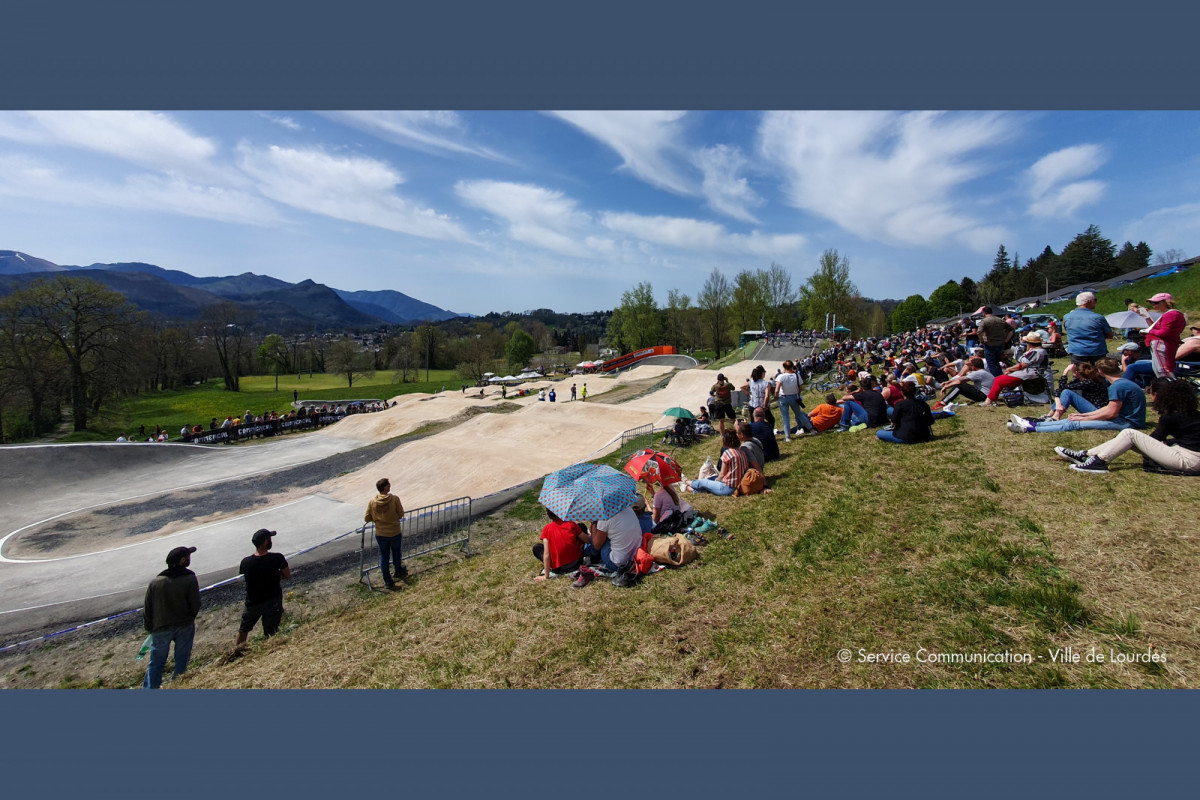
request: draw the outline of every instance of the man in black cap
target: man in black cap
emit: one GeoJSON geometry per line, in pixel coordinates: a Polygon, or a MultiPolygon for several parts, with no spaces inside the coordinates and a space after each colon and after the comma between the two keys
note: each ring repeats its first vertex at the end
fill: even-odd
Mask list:
{"type": "Polygon", "coordinates": [[[196,547],[176,547],[170,551],[166,559],[167,569],[154,578],[149,585],[144,600],[144,627],[151,635],[150,660],[142,688],[157,689],[161,687],[163,673],[171,643],[175,644],[174,678],[187,671],[195,633],[195,620],[200,609],[200,597],[197,576],[188,568],[191,553],[196,551],[196,547]]]}
{"type": "Polygon", "coordinates": [[[283,600],[281,580],[291,579],[291,571],[283,555],[270,552],[273,537],[277,533],[266,529],[260,529],[251,536],[256,552],[241,561],[239,571],[245,577],[246,591],[245,608],[234,646],[241,647],[261,617],[264,634],[268,638],[278,631],[283,612],[283,600]]]}

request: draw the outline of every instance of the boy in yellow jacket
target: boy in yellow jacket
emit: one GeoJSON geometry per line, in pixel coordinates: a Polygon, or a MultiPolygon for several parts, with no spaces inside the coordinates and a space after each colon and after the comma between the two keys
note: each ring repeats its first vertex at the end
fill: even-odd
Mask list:
{"type": "Polygon", "coordinates": [[[390,481],[382,477],[376,484],[378,495],[370,500],[364,518],[364,522],[374,522],[376,539],[379,549],[381,574],[387,588],[393,591],[397,589],[389,564],[389,553],[394,567],[395,580],[404,580],[407,576],[407,570],[402,563],[401,544],[401,520],[404,515],[404,509],[398,497],[390,493],[390,481]]]}

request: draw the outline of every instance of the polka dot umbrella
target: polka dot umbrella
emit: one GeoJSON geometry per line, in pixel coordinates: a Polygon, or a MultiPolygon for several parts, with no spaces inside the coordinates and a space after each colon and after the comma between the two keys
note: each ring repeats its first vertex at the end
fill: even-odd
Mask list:
{"type": "Polygon", "coordinates": [[[637,500],[637,485],[635,479],[608,466],[589,464],[576,464],[546,476],[538,502],[563,520],[581,522],[607,519],[632,506],[637,500]]]}

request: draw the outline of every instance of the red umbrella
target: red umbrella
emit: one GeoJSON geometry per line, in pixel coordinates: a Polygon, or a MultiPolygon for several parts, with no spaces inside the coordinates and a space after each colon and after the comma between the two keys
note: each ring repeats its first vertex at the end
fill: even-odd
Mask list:
{"type": "Polygon", "coordinates": [[[679,464],[667,454],[648,448],[633,457],[625,466],[625,471],[638,480],[644,480],[648,483],[658,483],[671,484],[680,481],[682,477],[682,470],[679,464]]]}

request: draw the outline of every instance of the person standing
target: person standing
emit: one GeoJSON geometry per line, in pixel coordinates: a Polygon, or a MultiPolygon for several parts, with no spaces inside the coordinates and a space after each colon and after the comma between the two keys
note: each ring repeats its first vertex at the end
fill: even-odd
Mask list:
{"type": "Polygon", "coordinates": [[[255,553],[242,559],[238,572],[245,577],[246,591],[245,606],[234,648],[244,645],[250,633],[261,618],[265,637],[270,637],[278,631],[283,612],[283,599],[281,581],[290,579],[291,571],[286,558],[281,554],[270,552],[275,531],[260,529],[252,535],[252,542],[256,549],[255,553]]]}
{"type": "Polygon", "coordinates": [[[1153,372],[1159,378],[1174,378],[1176,353],[1181,343],[1180,335],[1186,326],[1186,317],[1176,309],[1172,294],[1161,292],[1148,299],[1152,310],[1162,315],[1155,321],[1145,309],[1135,304],[1130,305],[1130,309],[1142,316],[1151,325],[1146,331],[1145,343],[1150,352],[1153,372]]]}
{"type": "Polygon", "coordinates": [[[196,618],[200,609],[200,597],[197,577],[190,569],[190,554],[196,551],[196,547],[175,547],[166,557],[167,568],[151,581],[145,595],[143,612],[145,630],[151,634],[150,659],[142,687],[155,690],[161,687],[163,672],[171,643],[175,644],[175,661],[173,677],[177,678],[186,672],[194,639],[196,618]]]}
{"type": "Polygon", "coordinates": [[[293,398],[294,402],[298,402],[298,389],[294,389],[293,392],[293,398]]]}
{"type": "Polygon", "coordinates": [[[1087,362],[1093,364],[1099,359],[1108,356],[1107,340],[1113,338],[1113,332],[1105,317],[1094,311],[1096,304],[1095,294],[1091,292],[1082,292],[1075,297],[1077,308],[1063,317],[1063,326],[1068,338],[1066,349],[1073,363],[1087,362]]]}
{"type": "Polygon", "coordinates": [[[581,401],[586,401],[588,394],[587,383],[583,383],[581,391],[581,401]]]}
{"type": "Polygon", "coordinates": [[[387,588],[393,591],[397,588],[393,578],[392,569],[394,569],[395,580],[404,580],[407,576],[407,570],[402,561],[402,551],[401,520],[405,513],[401,502],[397,496],[390,494],[390,481],[386,478],[381,478],[376,484],[378,495],[369,501],[363,521],[375,523],[375,535],[379,550],[381,574],[387,588]],[[392,567],[389,569],[389,553],[392,567]]]}
{"type": "Polygon", "coordinates": [[[978,333],[983,346],[988,371],[994,376],[1002,375],[1001,358],[1004,349],[1012,339],[1014,331],[1003,318],[998,317],[994,314],[991,306],[984,306],[980,309],[984,315],[978,325],[978,333]]]}
{"type": "Polygon", "coordinates": [[[791,421],[795,417],[799,423],[800,410],[799,406],[802,381],[796,371],[795,365],[790,359],[782,364],[783,372],[775,377],[775,391],[779,398],[779,403],[784,425],[784,441],[790,441],[791,421]]]}
{"type": "Polygon", "coordinates": [[[575,401],[577,397],[577,388],[575,384],[572,384],[570,393],[570,397],[571,401],[575,401]]]}
{"type": "Polygon", "coordinates": [[[551,388],[549,391],[548,397],[550,403],[556,403],[556,392],[554,388],[551,388]]]}

